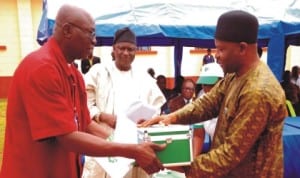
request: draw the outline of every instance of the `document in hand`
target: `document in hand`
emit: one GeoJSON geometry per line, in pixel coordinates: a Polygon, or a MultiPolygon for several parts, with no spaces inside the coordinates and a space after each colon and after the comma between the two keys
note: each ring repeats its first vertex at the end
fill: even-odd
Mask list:
{"type": "MultiPolygon", "coordinates": [[[[129,119],[123,114],[119,114],[118,116],[117,114],[117,119],[116,128],[114,132],[108,139],[108,141],[116,142],[121,143],[129,143],[136,144],[137,142],[137,129],[136,124],[129,119]]],[[[131,169],[135,160],[122,157],[95,157],[96,162],[103,167],[104,170],[109,174],[111,178],[120,178],[125,176],[127,172],[131,169]],[[117,167],[117,172],[116,170],[117,167]]]]}
{"type": "Polygon", "coordinates": [[[136,123],[141,119],[147,120],[148,119],[152,118],[156,112],[156,108],[148,104],[141,101],[137,101],[133,103],[129,106],[129,107],[127,111],[126,116],[131,120],[136,123]]]}

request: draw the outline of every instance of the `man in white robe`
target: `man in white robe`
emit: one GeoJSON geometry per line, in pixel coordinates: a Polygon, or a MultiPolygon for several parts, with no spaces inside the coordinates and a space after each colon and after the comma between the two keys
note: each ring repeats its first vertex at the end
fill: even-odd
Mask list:
{"type": "MultiPolygon", "coordinates": [[[[115,128],[117,120],[117,116],[123,115],[131,104],[137,102],[141,102],[155,107],[157,116],[160,112],[160,107],[167,101],[156,83],[156,80],[151,77],[146,71],[142,72],[138,69],[134,69],[131,64],[134,61],[136,48],[136,38],[134,33],[128,27],[116,31],[114,38],[112,55],[114,56],[114,60],[109,63],[102,63],[94,65],[85,76],[86,90],[87,88],[88,105],[91,117],[92,118],[101,125],[107,129],[107,136],[110,136],[115,128]]],[[[100,167],[91,157],[87,157],[85,166],[94,176],[87,176],[88,178],[95,177],[107,177],[107,173],[100,171],[100,167]]],[[[139,168],[135,168],[125,176],[130,178],[137,177],[149,177],[144,171],[139,168]]]]}

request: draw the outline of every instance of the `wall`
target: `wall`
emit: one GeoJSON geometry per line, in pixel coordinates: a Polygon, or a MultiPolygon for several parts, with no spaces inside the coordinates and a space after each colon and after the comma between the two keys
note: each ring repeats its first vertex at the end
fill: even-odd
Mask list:
{"type": "Polygon", "coordinates": [[[295,64],[296,65],[300,66],[300,46],[289,46],[287,50],[287,58],[290,59],[286,61],[285,71],[286,70],[290,70],[290,72],[292,68],[295,64]]]}
{"type": "Polygon", "coordinates": [[[20,37],[18,19],[17,5],[17,1],[12,0],[12,1],[5,0],[1,2],[0,11],[0,22],[1,20],[0,29],[1,27],[0,36],[0,44],[6,46],[6,49],[0,51],[0,67],[1,65],[0,71],[0,75],[3,76],[11,76],[12,74],[11,70],[14,70],[19,61],[18,60],[20,57],[20,42],[19,35],[20,37]]]}
{"type": "Polygon", "coordinates": [[[5,98],[7,95],[8,88],[14,71],[21,60],[25,56],[31,51],[37,48],[38,46],[37,42],[35,41],[37,29],[41,15],[42,7],[42,0],[1,0],[0,13],[0,22],[1,20],[0,29],[1,27],[0,36],[0,46],[5,46],[5,50],[0,48],[0,98],[5,98]]]}

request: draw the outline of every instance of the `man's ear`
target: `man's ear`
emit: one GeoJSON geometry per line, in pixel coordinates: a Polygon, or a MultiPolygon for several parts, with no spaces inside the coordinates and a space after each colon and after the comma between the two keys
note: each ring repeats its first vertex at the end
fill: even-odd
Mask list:
{"type": "Polygon", "coordinates": [[[240,49],[240,53],[243,54],[245,53],[247,48],[248,48],[248,44],[245,42],[241,42],[239,43],[240,49]]]}
{"type": "Polygon", "coordinates": [[[63,29],[63,33],[64,37],[69,38],[71,38],[72,34],[72,27],[69,23],[65,23],[62,28],[63,29]]]}

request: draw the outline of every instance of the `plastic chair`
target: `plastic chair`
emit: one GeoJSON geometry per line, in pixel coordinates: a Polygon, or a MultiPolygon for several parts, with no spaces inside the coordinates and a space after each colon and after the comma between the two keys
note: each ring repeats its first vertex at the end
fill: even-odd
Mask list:
{"type": "Polygon", "coordinates": [[[296,114],[293,106],[291,102],[292,101],[286,100],[286,103],[289,114],[290,117],[296,117],[296,114]]]}

